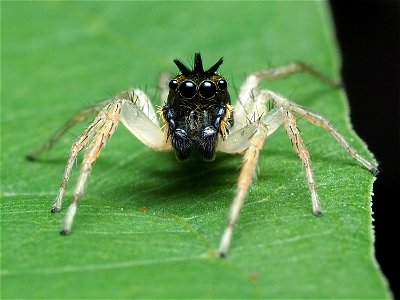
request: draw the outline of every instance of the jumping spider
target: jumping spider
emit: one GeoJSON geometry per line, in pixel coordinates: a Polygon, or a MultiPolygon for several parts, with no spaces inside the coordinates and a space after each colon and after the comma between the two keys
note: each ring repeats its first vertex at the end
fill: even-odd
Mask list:
{"type": "Polygon", "coordinates": [[[233,228],[237,220],[257,165],[259,154],[267,137],[283,124],[297,153],[302,160],[311,195],[312,211],[317,216],[321,214],[321,208],[315,182],[309,153],[296,125],[296,115],[327,130],[352,157],[373,173],[377,173],[377,165],[371,163],[357,153],[340,133],[322,116],[312,112],[290,101],[286,98],[270,90],[258,88],[260,81],[277,79],[290,74],[304,71],[329,84],[336,85],[330,79],[306,65],[298,62],[273,69],[250,74],[240,88],[235,108],[232,106],[226,79],[216,72],[223,62],[222,58],[207,70],[204,70],[200,53],[195,53],[193,70],[189,68],[179,60],[173,60],[181,73],[170,80],[167,88],[166,84],[160,87],[162,99],[166,99],[158,118],[149,98],[144,92],[138,89],[131,89],[99,104],[94,107],[80,111],[51,136],[47,143],[28,155],[28,159],[35,160],[43,151],[52,147],[57,140],[77,123],[95,117],[93,121],[72,145],[59,190],[51,211],[56,212],[60,211],[65,190],[69,181],[71,172],[79,152],[86,147],[81,169],[74,193],[72,203],[67,211],[64,225],[61,234],[66,235],[71,231],[71,226],[93,162],[99,157],[101,151],[121,121],[130,132],[143,143],[157,151],[165,151],[174,150],[178,160],[185,160],[189,158],[192,151],[197,150],[203,159],[208,161],[213,160],[217,151],[243,155],[243,162],[229,216],[229,221],[221,240],[219,248],[219,256],[224,257],[228,251],[232,236],[233,228]],[[248,118],[254,115],[258,118],[248,118]]]}

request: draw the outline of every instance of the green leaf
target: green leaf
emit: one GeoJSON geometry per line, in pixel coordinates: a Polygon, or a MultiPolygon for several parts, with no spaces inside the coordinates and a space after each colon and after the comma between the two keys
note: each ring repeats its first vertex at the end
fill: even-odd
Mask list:
{"type": "MultiPolygon", "coordinates": [[[[1,298],[354,298],[390,298],[391,294],[374,258],[370,194],[374,177],[348,156],[326,132],[299,119],[299,126],[312,156],[319,194],[326,215],[316,219],[311,213],[310,197],[301,162],[296,156],[283,129],[278,130],[267,142],[260,158],[258,177],[250,191],[234,233],[233,244],[226,260],[215,257],[215,250],[225,226],[242,157],[219,154],[214,164],[195,160],[178,165],[172,153],[156,153],[145,147],[121,125],[94,166],[70,236],[62,238],[58,233],[80,168],[75,169],[61,214],[50,214],[50,207],[57,190],[71,143],[88,124],[77,125],[56,146],[33,163],[25,160],[25,155],[45,141],[53,131],[75,112],[132,86],[144,88],[155,100],[158,77],[163,70],[176,71],[171,59],[178,58],[189,63],[195,51],[201,51],[207,67],[223,56],[226,61],[220,70],[230,81],[233,95],[246,75],[254,71],[299,60],[305,61],[333,78],[337,78],[340,61],[326,2],[145,2],[1,2],[1,62],[1,106],[1,298]]],[[[361,154],[372,160],[372,156],[351,128],[345,96],[342,91],[330,89],[304,73],[278,82],[270,82],[269,87],[328,117],[361,154]]]]}

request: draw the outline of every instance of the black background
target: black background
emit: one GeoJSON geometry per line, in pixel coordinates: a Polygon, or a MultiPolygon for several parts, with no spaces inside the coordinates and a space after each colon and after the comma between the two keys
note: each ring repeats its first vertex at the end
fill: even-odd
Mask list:
{"type": "Polygon", "coordinates": [[[351,110],[351,117],[354,128],[375,155],[380,164],[380,172],[374,186],[373,208],[374,214],[376,257],[383,272],[389,281],[390,286],[396,298],[400,297],[399,288],[399,248],[396,244],[399,240],[398,204],[400,197],[398,192],[400,183],[399,176],[400,164],[399,160],[400,152],[399,145],[400,133],[399,128],[400,76],[399,71],[400,67],[399,48],[400,41],[399,22],[400,2],[395,0],[387,1],[335,1],[330,1],[343,61],[342,70],[342,76],[349,99],[351,110]]]}

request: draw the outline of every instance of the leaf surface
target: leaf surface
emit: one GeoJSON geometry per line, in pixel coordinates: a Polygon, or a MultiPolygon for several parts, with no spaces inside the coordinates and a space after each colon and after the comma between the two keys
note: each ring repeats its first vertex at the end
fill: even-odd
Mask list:
{"type": "MultiPolygon", "coordinates": [[[[71,143],[83,130],[88,123],[76,125],[56,146],[33,163],[27,162],[24,156],[45,141],[53,131],[77,111],[133,86],[146,90],[158,106],[156,88],[159,74],[164,71],[177,72],[171,60],[177,58],[190,63],[194,52],[201,51],[206,66],[210,66],[223,56],[225,61],[220,70],[230,82],[233,96],[247,73],[300,60],[310,64],[333,78],[337,78],[340,61],[328,10],[324,2],[37,2],[11,2],[2,2],[1,183],[1,298],[340,298],[390,298],[390,292],[374,258],[371,219],[371,193],[374,177],[349,157],[334,140],[321,129],[299,120],[299,126],[311,153],[319,192],[325,215],[319,219],[312,216],[310,198],[301,162],[296,156],[283,129],[279,129],[267,142],[260,159],[258,176],[250,191],[234,233],[233,243],[228,258],[223,260],[214,256],[225,225],[242,157],[219,154],[214,163],[205,163],[195,159],[185,164],[177,164],[172,153],[155,153],[141,144],[121,125],[94,166],[70,236],[61,238],[58,232],[80,168],[75,169],[61,214],[50,214],[50,207],[56,193],[71,143]]],[[[362,155],[373,159],[366,147],[351,129],[346,98],[342,91],[330,89],[304,73],[281,81],[268,83],[269,87],[326,116],[351,142],[362,155]]]]}

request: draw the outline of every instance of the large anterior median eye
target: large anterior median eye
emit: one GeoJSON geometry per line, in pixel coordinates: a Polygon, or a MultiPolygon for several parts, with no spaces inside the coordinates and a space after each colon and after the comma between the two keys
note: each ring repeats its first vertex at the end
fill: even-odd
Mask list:
{"type": "Polygon", "coordinates": [[[189,80],[186,80],[180,84],[179,89],[180,94],[183,98],[187,98],[189,99],[194,97],[197,91],[196,86],[194,82],[189,80]]]}
{"type": "Polygon", "coordinates": [[[199,92],[200,96],[207,99],[212,97],[215,96],[216,92],[216,86],[213,82],[209,80],[206,80],[202,82],[199,87],[199,92]]]}

